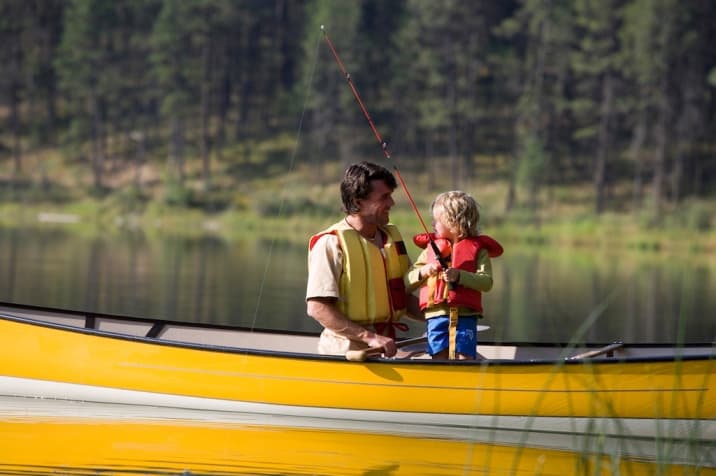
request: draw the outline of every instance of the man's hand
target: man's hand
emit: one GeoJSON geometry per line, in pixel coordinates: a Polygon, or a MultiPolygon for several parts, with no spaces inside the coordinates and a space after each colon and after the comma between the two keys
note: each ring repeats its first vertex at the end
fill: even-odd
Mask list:
{"type": "Polygon", "coordinates": [[[420,277],[425,278],[433,276],[439,273],[442,269],[439,263],[435,262],[431,262],[433,263],[428,263],[424,265],[420,268],[420,277]]]}
{"type": "Polygon", "coordinates": [[[383,353],[388,357],[394,356],[397,352],[397,348],[395,342],[392,338],[385,336],[380,335],[366,330],[365,336],[362,336],[362,341],[372,348],[383,348],[383,353]]]}

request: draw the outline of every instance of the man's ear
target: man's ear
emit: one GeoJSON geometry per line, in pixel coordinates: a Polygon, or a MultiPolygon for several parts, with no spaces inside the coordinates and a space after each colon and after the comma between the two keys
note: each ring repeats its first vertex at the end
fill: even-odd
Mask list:
{"type": "Polygon", "coordinates": [[[362,200],[360,199],[354,199],[351,204],[352,207],[354,212],[360,211],[361,207],[361,204],[362,200]]]}

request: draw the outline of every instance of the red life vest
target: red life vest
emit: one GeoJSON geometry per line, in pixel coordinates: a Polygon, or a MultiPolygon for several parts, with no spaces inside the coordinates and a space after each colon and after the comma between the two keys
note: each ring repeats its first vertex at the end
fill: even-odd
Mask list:
{"type": "MultiPolygon", "coordinates": [[[[481,292],[458,284],[452,289],[446,289],[447,284],[443,279],[431,279],[428,285],[422,286],[420,292],[420,305],[421,309],[445,302],[451,307],[466,307],[474,310],[478,313],[482,313],[481,292]]],[[[500,256],[503,252],[502,246],[494,239],[486,235],[464,238],[453,245],[449,259],[451,267],[474,273],[477,269],[477,259],[480,249],[486,249],[490,258],[500,256]]],[[[428,246],[431,238],[436,244],[442,255],[445,256],[446,243],[449,250],[450,241],[440,238],[436,238],[434,234],[425,234],[415,235],[413,240],[416,245],[422,248],[426,248],[428,253],[428,262],[438,261],[432,246],[428,246]]]]}

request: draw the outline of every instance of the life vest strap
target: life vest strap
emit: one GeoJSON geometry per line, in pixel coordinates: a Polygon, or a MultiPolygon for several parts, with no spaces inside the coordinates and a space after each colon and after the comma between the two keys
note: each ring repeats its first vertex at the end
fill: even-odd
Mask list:
{"type": "Polygon", "coordinates": [[[456,360],[456,337],[457,333],[458,313],[458,307],[450,307],[449,312],[449,360],[456,360]]]}
{"type": "Polygon", "coordinates": [[[396,340],[396,329],[405,332],[409,330],[409,326],[405,323],[401,322],[386,321],[388,322],[374,323],[373,325],[376,333],[389,337],[396,340]]]}

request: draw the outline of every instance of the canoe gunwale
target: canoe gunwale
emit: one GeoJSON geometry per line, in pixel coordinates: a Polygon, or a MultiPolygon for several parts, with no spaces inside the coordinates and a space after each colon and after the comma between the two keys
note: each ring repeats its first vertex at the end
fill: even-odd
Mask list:
{"type": "MultiPolygon", "coordinates": [[[[124,321],[164,326],[173,325],[199,329],[235,330],[251,332],[278,333],[283,335],[300,336],[318,336],[318,332],[283,330],[279,330],[264,328],[252,328],[222,324],[213,324],[197,322],[188,322],[165,319],[140,317],[127,315],[113,314],[41,306],[6,302],[0,300],[0,317],[8,316],[20,321],[25,320],[31,320],[42,324],[46,323],[38,319],[32,319],[19,316],[12,316],[9,312],[1,310],[4,308],[14,308],[20,310],[62,314],[64,315],[81,317],[94,320],[101,318],[115,319],[124,321]]],[[[78,329],[73,326],[64,326],[71,329],[78,329]]],[[[94,327],[84,327],[89,330],[94,329],[94,327]]]]}
{"type": "MultiPolygon", "coordinates": [[[[296,352],[273,349],[267,349],[166,339],[159,336],[162,329],[173,326],[186,331],[212,330],[273,336],[288,337],[318,338],[316,333],[263,329],[252,329],[236,326],[205,324],[96,313],[0,302],[0,318],[30,325],[40,326],[98,337],[211,352],[308,360],[346,361],[343,356],[322,355],[314,353],[296,352]],[[97,319],[109,319],[141,324],[151,328],[145,335],[134,335],[93,328],[97,319]],[[23,311],[58,314],[85,319],[91,325],[86,327],[47,321],[41,319],[17,315],[7,311],[8,308],[23,311]]],[[[687,343],[676,345],[638,343],[634,344],[624,344],[617,350],[646,348],[673,349],[673,353],[663,355],[641,356],[631,356],[608,354],[586,359],[570,357],[570,352],[580,349],[597,350],[601,347],[611,346],[615,343],[599,344],[594,343],[579,345],[567,344],[491,342],[482,342],[481,346],[490,346],[529,347],[560,350],[560,358],[534,358],[530,359],[518,358],[510,359],[500,358],[475,361],[434,361],[427,359],[391,359],[379,358],[367,360],[363,365],[425,365],[458,366],[527,365],[534,366],[607,364],[613,364],[707,360],[716,360],[716,353],[712,344],[687,343]],[[678,350],[701,349],[711,349],[710,353],[703,352],[681,355],[678,350]]]]}

